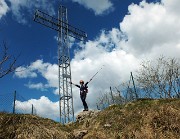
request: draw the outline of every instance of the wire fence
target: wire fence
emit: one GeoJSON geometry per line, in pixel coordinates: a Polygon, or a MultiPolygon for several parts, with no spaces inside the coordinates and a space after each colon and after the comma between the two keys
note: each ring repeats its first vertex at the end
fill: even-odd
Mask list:
{"type": "Polygon", "coordinates": [[[8,93],[0,94],[0,112],[10,113],[17,114],[31,114],[36,115],[37,113],[36,109],[33,104],[27,101],[27,99],[26,99],[21,95],[17,92],[16,91],[12,93],[8,93]],[[25,102],[26,100],[26,106],[21,102],[25,102]]]}
{"type": "MultiPolygon", "coordinates": [[[[132,73],[131,71],[129,81],[123,83],[116,87],[110,87],[110,90],[103,94],[97,99],[97,104],[96,102],[97,108],[98,110],[102,110],[106,108],[111,105],[116,104],[125,104],[132,101],[146,99],[151,99],[168,98],[180,98],[180,80],[178,77],[178,81],[174,80],[179,84],[176,86],[171,87],[177,90],[177,91],[176,95],[172,90],[171,92],[171,96],[164,95],[164,98],[158,91],[154,93],[153,92],[153,91],[146,89],[153,89],[151,88],[144,88],[140,87],[136,78],[134,78],[132,73]],[[149,91],[148,93],[146,92],[149,91]],[[150,94],[152,95],[149,95],[150,94]]],[[[164,91],[166,89],[165,87],[164,91]]]]}
{"type": "Polygon", "coordinates": [[[110,90],[102,95],[102,96],[99,97],[97,101],[97,108],[98,110],[102,110],[111,105],[116,104],[124,104],[131,101],[137,100],[140,96],[138,92],[140,91],[136,88],[136,84],[134,78],[132,74],[132,71],[130,74],[130,78],[128,82],[123,83],[116,87],[111,87],[110,85],[110,90]]]}

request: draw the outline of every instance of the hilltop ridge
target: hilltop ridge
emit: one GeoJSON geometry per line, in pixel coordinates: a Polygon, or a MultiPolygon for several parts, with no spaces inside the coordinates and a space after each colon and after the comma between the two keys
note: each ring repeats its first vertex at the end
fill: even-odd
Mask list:
{"type": "Polygon", "coordinates": [[[0,139],[46,139],[50,138],[65,139],[67,134],[68,134],[64,129],[62,125],[49,119],[39,117],[34,115],[24,114],[14,114],[0,113],[0,139]]]}
{"type": "Polygon", "coordinates": [[[95,139],[120,139],[135,138],[139,139],[143,138],[152,139],[156,138],[161,139],[180,139],[180,99],[162,99],[156,100],[146,99],[142,99],[123,105],[113,105],[101,111],[95,111],[81,112],[77,117],[76,122],[63,125],[54,121],[36,116],[30,115],[17,115],[2,113],[0,115],[0,139],[12,139],[10,138],[19,139],[28,139],[26,138],[37,139],[43,138],[50,139],[95,139]]]}

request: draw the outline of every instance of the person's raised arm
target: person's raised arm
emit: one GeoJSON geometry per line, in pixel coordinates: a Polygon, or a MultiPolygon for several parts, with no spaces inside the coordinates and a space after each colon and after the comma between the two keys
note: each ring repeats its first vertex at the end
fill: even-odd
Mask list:
{"type": "Polygon", "coordinates": [[[80,86],[71,82],[68,82],[71,84],[79,88],[80,88],[80,86]]]}
{"type": "Polygon", "coordinates": [[[86,82],[85,85],[86,87],[89,82],[86,82]]]}

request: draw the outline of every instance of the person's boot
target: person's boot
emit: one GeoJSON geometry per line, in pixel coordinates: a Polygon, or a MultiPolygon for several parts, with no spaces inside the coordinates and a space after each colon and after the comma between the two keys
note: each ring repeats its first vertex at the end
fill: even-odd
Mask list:
{"type": "Polygon", "coordinates": [[[88,111],[88,108],[87,108],[82,111],[88,111]]]}

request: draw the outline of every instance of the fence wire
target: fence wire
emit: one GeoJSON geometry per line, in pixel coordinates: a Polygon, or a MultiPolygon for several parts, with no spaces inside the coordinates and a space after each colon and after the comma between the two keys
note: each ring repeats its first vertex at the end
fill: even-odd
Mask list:
{"type": "Polygon", "coordinates": [[[110,87],[110,88],[109,92],[103,93],[102,96],[100,96],[97,100],[96,106],[97,104],[97,109],[102,110],[111,105],[116,104],[124,104],[128,102],[136,100],[140,97],[141,97],[140,93],[141,91],[135,86],[136,84],[136,80],[134,80],[134,78],[132,74],[133,73],[131,73],[129,81],[123,83],[116,87],[110,87]]]}
{"type": "Polygon", "coordinates": [[[12,113],[13,111],[13,102],[14,98],[13,93],[9,93],[7,94],[0,94],[0,111],[3,112],[12,113]]]}
{"type": "Polygon", "coordinates": [[[134,76],[133,78],[132,72],[131,72],[129,80],[123,83],[116,87],[110,87],[110,88],[109,92],[101,93],[102,94],[97,100],[97,104],[96,102],[97,108],[97,109],[102,110],[109,106],[113,104],[126,104],[126,103],[140,99],[144,99],[161,98],[180,98],[180,82],[179,77],[176,77],[176,80],[172,80],[172,85],[170,88],[168,85],[169,85],[168,83],[164,83],[164,90],[162,90],[162,88],[162,84],[159,84],[161,86],[157,92],[158,84],[156,86],[156,83],[153,87],[155,88],[151,88],[151,86],[146,88],[142,87],[138,82],[138,81],[134,76]],[[172,95],[168,96],[168,93],[172,95]],[[166,86],[168,86],[167,89],[166,86]],[[174,87],[173,85],[174,82],[174,87]],[[165,94],[160,94],[163,93],[165,94]],[[161,90],[160,92],[159,90],[161,90]],[[175,90],[177,91],[174,91],[175,90]]]}
{"type": "Polygon", "coordinates": [[[21,114],[37,114],[36,108],[35,108],[33,104],[27,101],[27,99],[26,99],[20,94],[15,91],[14,93],[8,93],[0,94],[0,112],[12,113],[21,114]]]}

